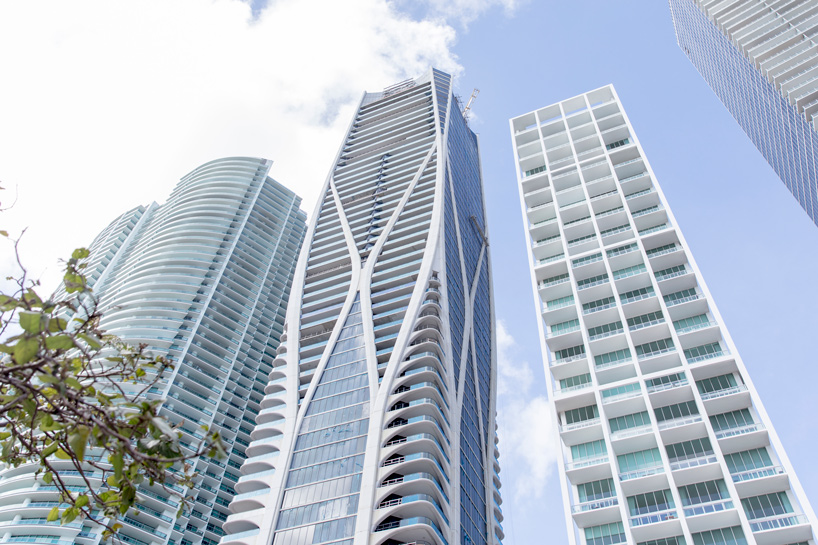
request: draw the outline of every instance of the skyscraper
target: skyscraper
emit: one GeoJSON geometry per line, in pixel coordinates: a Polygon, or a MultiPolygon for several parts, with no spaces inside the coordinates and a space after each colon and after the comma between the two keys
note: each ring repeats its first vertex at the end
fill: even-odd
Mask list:
{"type": "Polygon", "coordinates": [[[814,40],[818,30],[818,0],[796,0],[772,2],[761,0],[669,0],[678,44],[813,221],[818,224],[818,118],[818,45],[814,40]]]}
{"type": "Polygon", "coordinates": [[[495,421],[495,352],[490,261],[477,138],[467,125],[451,89],[451,77],[434,69],[378,93],[364,94],[314,211],[296,271],[284,335],[257,421],[231,511],[222,545],[379,544],[497,544],[502,537],[495,421]]]}
{"type": "Polygon", "coordinates": [[[607,86],[510,120],[525,227],[531,243],[530,266],[543,354],[547,354],[546,372],[562,456],[559,473],[571,543],[649,545],[778,545],[813,542],[814,514],[651,169],[613,87],[607,86]]]}
{"type": "MultiPolygon", "coordinates": [[[[151,353],[173,359],[175,368],[149,393],[149,397],[166,399],[159,412],[183,430],[182,446],[194,446],[202,436],[200,425],[219,431],[228,446],[229,458],[221,460],[202,458],[195,462],[199,482],[195,490],[176,490],[195,497],[192,507],[176,520],[178,501],[159,487],[143,487],[137,494],[137,506],[121,520],[120,540],[131,545],[215,545],[223,533],[221,529],[245,453],[281,332],[292,275],[306,228],[306,216],[299,208],[300,198],[268,176],[270,160],[234,157],[208,162],[183,177],[165,204],[138,207],[117,218],[91,244],[87,279],[99,299],[103,317],[100,327],[134,345],[144,342],[151,353]]],[[[45,521],[48,511],[60,502],[56,489],[33,477],[38,463],[0,471],[0,534],[3,542],[93,545],[100,542],[101,529],[88,521],[61,525],[45,521]]],[[[65,483],[80,491],[86,486],[69,461],[54,460],[65,483]]],[[[94,472],[91,482],[99,482],[100,475],[94,472]]]]}

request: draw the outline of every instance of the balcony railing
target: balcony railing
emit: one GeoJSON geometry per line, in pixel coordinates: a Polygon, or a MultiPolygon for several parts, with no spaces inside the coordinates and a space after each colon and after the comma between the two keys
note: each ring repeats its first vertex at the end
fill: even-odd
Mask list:
{"type": "Polygon", "coordinates": [[[611,440],[620,440],[625,438],[632,437],[649,433],[653,430],[651,425],[645,425],[616,431],[611,433],[611,440]]]}
{"type": "Polygon", "coordinates": [[[607,404],[627,399],[629,399],[641,396],[641,390],[636,390],[621,393],[606,397],[603,396],[602,401],[603,404],[607,404]]]}
{"type": "Polygon", "coordinates": [[[590,427],[600,424],[601,420],[597,417],[592,419],[584,420],[567,424],[560,424],[560,431],[563,432],[573,431],[590,427]]]}
{"type": "Polygon", "coordinates": [[[636,517],[631,517],[629,520],[631,527],[643,526],[645,525],[677,519],[678,517],[676,510],[667,510],[669,511],[664,511],[636,517]]]}
{"type": "Polygon", "coordinates": [[[771,476],[786,474],[784,468],[780,466],[771,466],[767,467],[753,469],[731,474],[732,480],[735,482],[743,482],[771,476]]]}
{"type": "Polygon", "coordinates": [[[732,387],[705,393],[701,394],[701,397],[703,401],[715,399],[732,395],[737,393],[744,392],[748,390],[745,385],[739,385],[732,387]]]}
{"type": "Polygon", "coordinates": [[[753,423],[745,425],[715,431],[717,439],[722,439],[755,432],[764,429],[763,425],[759,423],[753,423]]]}
{"type": "Polygon", "coordinates": [[[564,394],[575,391],[581,390],[592,386],[592,383],[588,382],[586,383],[580,384],[564,388],[560,388],[554,392],[559,395],[564,394]]]}
{"type": "Polygon", "coordinates": [[[685,507],[683,511],[686,517],[694,516],[722,511],[734,508],[733,502],[728,500],[720,500],[712,501],[685,507]]]}
{"type": "Polygon", "coordinates": [[[568,471],[597,465],[606,463],[610,460],[607,455],[597,457],[581,459],[565,463],[565,467],[568,471]]]}
{"type": "Polygon", "coordinates": [[[663,430],[683,426],[702,421],[702,416],[698,414],[696,415],[691,415],[683,417],[671,419],[672,420],[665,420],[658,423],[659,430],[663,430]]]}
{"type": "Polygon", "coordinates": [[[611,497],[585,502],[574,505],[571,508],[572,513],[581,513],[605,508],[618,505],[618,498],[614,496],[611,497]]]}
{"type": "Polygon", "coordinates": [[[717,326],[718,324],[713,321],[707,321],[709,322],[704,322],[692,325],[676,330],[676,333],[680,335],[683,334],[699,330],[717,326]]]}
{"type": "Polygon", "coordinates": [[[709,454],[706,454],[696,457],[672,461],[670,463],[671,471],[675,471],[711,464],[717,462],[717,457],[713,453],[709,454]]]}
{"type": "Polygon", "coordinates": [[[626,481],[653,475],[663,473],[665,469],[661,466],[656,466],[652,467],[644,468],[628,472],[620,473],[619,476],[620,481],[626,481]]]}
{"type": "Polygon", "coordinates": [[[587,353],[580,353],[582,354],[577,354],[563,358],[555,359],[552,365],[560,365],[587,358],[587,353]]]}
{"type": "Polygon", "coordinates": [[[717,350],[717,351],[700,355],[695,357],[687,358],[687,363],[694,363],[728,355],[731,353],[726,350],[717,350]]]}
{"type": "Polygon", "coordinates": [[[771,517],[767,517],[762,519],[751,519],[750,522],[751,530],[754,532],[758,532],[783,528],[809,523],[809,521],[805,515],[800,515],[790,514],[788,515],[779,515],[771,517]]]}

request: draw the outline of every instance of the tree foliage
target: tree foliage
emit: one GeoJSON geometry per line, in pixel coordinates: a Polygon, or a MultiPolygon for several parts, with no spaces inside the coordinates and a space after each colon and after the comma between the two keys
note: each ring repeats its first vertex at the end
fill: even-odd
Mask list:
{"type": "MultiPolygon", "coordinates": [[[[81,516],[106,526],[106,536],[122,526],[115,521],[135,506],[137,487],[147,485],[162,486],[168,494],[181,497],[181,491],[194,483],[191,459],[201,455],[224,457],[224,447],[217,433],[202,429],[197,445],[180,444],[181,431],[158,414],[161,399],[149,399],[145,394],[160,387],[163,375],[172,368],[172,361],[151,356],[146,346],[131,347],[100,329],[101,313],[84,273],[89,250],[77,249],[66,263],[60,297],[42,298],[37,292],[38,282],[29,280],[22,264],[18,275],[6,279],[11,288],[0,290],[0,380],[0,461],[8,467],[39,463],[37,479],[59,492],[63,503],[50,511],[48,520],[67,523],[81,516]],[[69,485],[65,475],[71,475],[74,484],[78,475],[85,486],[69,485]]],[[[12,241],[19,265],[18,241],[12,241]]],[[[180,501],[180,513],[186,502],[180,501]]]]}

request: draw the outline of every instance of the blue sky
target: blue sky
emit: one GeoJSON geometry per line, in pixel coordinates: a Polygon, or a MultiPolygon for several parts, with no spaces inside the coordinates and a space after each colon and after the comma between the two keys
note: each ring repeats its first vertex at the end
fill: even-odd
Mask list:
{"type": "MultiPolygon", "coordinates": [[[[566,535],[554,461],[554,438],[548,431],[545,384],[508,123],[509,118],[613,82],[697,262],[808,494],[816,500],[818,473],[810,461],[818,446],[814,384],[818,383],[814,340],[818,329],[817,230],[676,45],[667,4],[656,0],[604,1],[435,0],[388,2],[384,0],[271,0],[257,4],[255,14],[240,0],[146,0],[128,5],[101,0],[43,0],[36,3],[0,3],[0,52],[0,71],[11,84],[0,89],[0,181],[19,197],[15,208],[5,214],[3,227],[17,233],[28,225],[22,249],[32,272],[51,287],[60,273],[55,259],[88,242],[117,214],[140,203],[163,200],[180,177],[205,161],[232,154],[273,158],[272,175],[302,195],[310,212],[360,95],[419,74],[430,64],[459,74],[457,87],[464,98],[479,87],[472,127],[480,136],[492,248],[497,316],[502,323],[501,457],[507,545],[541,543],[545,529],[550,543],[563,543],[566,535]],[[514,379],[524,385],[510,394],[507,389],[514,379]]],[[[0,250],[1,277],[13,270],[7,247],[0,250]]]]}

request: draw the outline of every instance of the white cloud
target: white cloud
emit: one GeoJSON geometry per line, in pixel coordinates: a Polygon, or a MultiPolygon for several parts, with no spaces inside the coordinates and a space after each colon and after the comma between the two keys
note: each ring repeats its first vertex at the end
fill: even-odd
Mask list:
{"type": "Polygon", "coordinates": [[[498,417],[501,459],[501,467],[514,467],[514,474],[517,479],[507,490],[513,490],[515,500],[538,498],[542,496],[547,482],[556,466],[559,454],[559,446],[556,442],[555,420],[546,397],[538,392],[532,392],[532,385],[536,383],[531,365],[516,356],[517,348],[516,341],[499,319],[497,323],[498,363],[498,417]]]}
{"type": "MultiPolygon", "coordinates": [[[[520,5],[524,4],[528,0],[420,0],[420,4],[425,6],[432,14],[445,19],[458,21],[461,25],[466,26],[487,11],[496,7],[501,7],[507,16],[511,16],[520,5]]],[[[418,4],[417,0],[399,0],[398,3],[403,6],[413,3],[418,4]]]]}
{"type": "MultiPolygon", "coordinates": [[[[249,5],[239,0],[145,0],[134,2],[44,0],[40,2],[0,3],[0,69],[4,82],[0,89],[0,180],[9,190],[0,199],[7,203],[17,187],[18,205],[0,218],[0,226],[17,232],[30,225],[22,246],[25,262],[51,286],[59,276],[54,260],[89,242],[116,215],[136,205],[164,200],[178,179],[203,162],[223,156],[246,155],[274,159],[271,175],[303,196],[309,213],[363,90],[375,91],[403,79],[421,74],[430,64],[455,74],[462,70],[451,50],[457,34],[444,19],[425,20],[402,13],[386,0],[272,1],[253,19],[249,5]]],[[[7,274],[11,260],[0,252],[0,265],[7,274]]]]}

